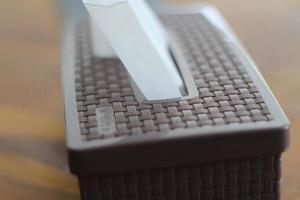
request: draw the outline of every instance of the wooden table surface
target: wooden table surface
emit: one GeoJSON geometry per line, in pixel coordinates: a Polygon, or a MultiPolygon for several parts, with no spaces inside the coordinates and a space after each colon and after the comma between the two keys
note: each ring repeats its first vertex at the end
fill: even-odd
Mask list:
{"type": "MultiPolygon", "coordinates": [[[[60,81],[60,56],[59,52],[60,38],[59,19],[55,1],[51,0],[10,0],[0,2],[1,15],[0,20],[0,173],[0,200],[34,199],[41,200],[70,200],[79,199],[79,192],[76,179],[68,173],[66,155],[64,131],[64,121],[60,81]]],[[[296,200],[300,199],[300,135],[296,135],[300,130],[300,0],[256,0],[246,1],[224,0],[210,1],[219,8],[230,23],[258,65],[274,93],[291,121],[291,147],[284,157],[283,184],[283,199],[296,200]]]]}

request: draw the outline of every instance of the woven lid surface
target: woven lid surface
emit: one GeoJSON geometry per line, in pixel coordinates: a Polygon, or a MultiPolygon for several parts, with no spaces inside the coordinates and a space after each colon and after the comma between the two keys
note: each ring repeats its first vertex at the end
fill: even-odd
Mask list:
{"type": "Polygon", "coordinates": [[[271,121],[273,118],[259,91],[248,74],[243,64],[232,50],[228,42],[224,40],[224,36],[202,16],[198,14],[186,14],[188,15],[163,16],[162,20],[170,30],[176,34],[179,44],[192,72],[199,94],[197,98],[175,102],[152,104],[141,104],[136,101],[127,73],[118,59],[102,59],[93,57],[90,37],[86,23],[78,27],[77,40],[76,95],[78,113],[82,139],[87,141],[140,134],[159,134],[167,131],[179,129],[186,129],[206,126],[213,127],[226,124],[233,124],[258,123],[262,121],[271,121]],[[105,115],[100,116],[100,120],[106,117],[110,119],[107,129],[98,126],[105,126],[104,122],[99,124],[99,113],[104,111],[105,115]]]}

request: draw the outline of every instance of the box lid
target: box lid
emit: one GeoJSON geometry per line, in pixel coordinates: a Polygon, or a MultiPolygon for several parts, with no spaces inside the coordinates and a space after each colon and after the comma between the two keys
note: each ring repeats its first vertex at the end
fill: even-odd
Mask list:
{"type": "Polygon", "coordinates": [[[191,11],[178,12],[174,14],[165,14],[160,17],[167,28],[175,34],[184,56],[191,70],[200,95],[196,98],[169,103],[143,104],[137,102],[134,95],[126,72],[119,59],[101,59],[92,55],[89,28],[86,20],[79,23],[68,23],[65,30],[63,64],[63,78],[68,149],[71,172],[78,174],[97,174],[181,165],[269,154],[280,153],[288,146],[288,121],[266,84],[256,66],[249,58],[233,34],[217,12],[212,7],[201,7],[197,12],[191,11]]]}

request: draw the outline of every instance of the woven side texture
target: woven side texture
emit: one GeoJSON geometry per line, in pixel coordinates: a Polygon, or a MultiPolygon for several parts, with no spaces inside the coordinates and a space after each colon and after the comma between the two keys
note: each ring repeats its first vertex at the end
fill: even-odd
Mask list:
{"type": "Polygon", "coordinates": [[[265,157],[257,157],[253,158],[221,162],[206,163],[198,165],[163,169],[144,171],[139,171],[122,174],[109,175],[105,176],[80,177],[81,194],[83,200],[280,200],[279,190],[280,172],[280,161],[278,156],[267,156],[265,157]]]}
{"type": "Polygon", "coordinates": [[[172,130],[208,126],[212,127],[227,124],[233,124],[242,125],[246,123],[253,123],[266,122],[272,120],[271,114],[261,95],[241,62],[221,33],[217,30],[200,14],[183,15],[162,17],[163,23],[176,35],[177,41],[189,65],[200,96],[193,99],[169,103],[147,105],[138,103],[133,93],[127,73],[118,59],[101,59],[93,57],[90,36],[86,23],[79,25],[77,32],[77,41],[76,88],[78,112],[82,138],[85,141],[138,134],[158,133],[172,130]],[[100,131],[97,123],[96,108],[111,106],[114,113],[116,131],[111,135],[100,131]]]}

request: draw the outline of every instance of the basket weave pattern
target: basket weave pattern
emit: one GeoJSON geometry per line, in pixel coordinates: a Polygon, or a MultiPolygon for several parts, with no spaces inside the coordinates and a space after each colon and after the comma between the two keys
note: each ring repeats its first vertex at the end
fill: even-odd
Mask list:
{"type": "Polygon", "coordinates": [[[133,134],[157,133],[179,129],[208,126],[214,126],[237,123],[258,123],[262,121],[271,121],[272,117],[260,93],[248,74],[245,68],[220,31],[216,30],[205,18],[200,15],[188,14],[162,18],[168,28],[175,34],[185,58],[189,65],[199,92],[199,97],[192,99],[169,103],[149,104],[141,104],[136,101],[127,73],[118,59],[101,59],[93,57],[87,25],[78,27],[77,39],[76,89],[78,113],[82,137],[85,142],[96,139],[104,139],[114,137],[127,136],[133,134]],[[116,124],[116,132],[112,134],[103,134],[97,129],[96,108],[105,106],[113,107],[116,124]]]}
{"type": "Polygon", "coordinates": [[[268,156],[264,157],[259,157],[221,162],[206,163],[192,166],[186,166],[163,169],[143,171],[139,171],[121,174],[102,176],[80,177],[81,194],[83,200],[278,200],[280,196],[279,192],[280,168],[280,161],[278,156],[268,156]]]}

